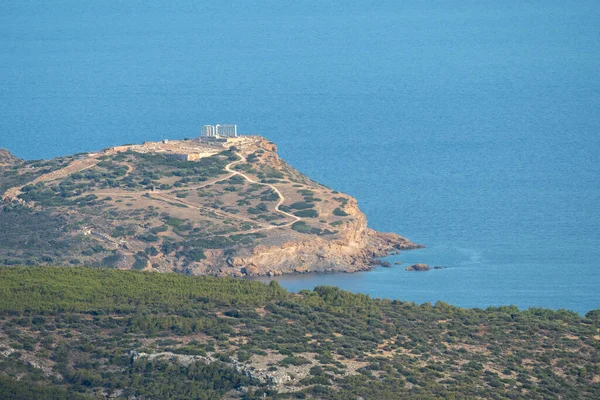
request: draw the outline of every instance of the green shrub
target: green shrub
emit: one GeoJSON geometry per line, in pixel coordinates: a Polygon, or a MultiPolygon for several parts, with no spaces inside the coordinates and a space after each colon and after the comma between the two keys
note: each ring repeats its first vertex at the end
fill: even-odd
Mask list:
{"type": "Polygon", "coordinates": [[[101,262],[101,266],[111,268],[115,268],[118,262],[122,260],[122,256],[117,254],[113,254],[103,258],[101,262]]]}
{"type": "Polygon", "coordinates": [[[159,241],[159,237],[153,234],[149,233],[145,233],[143,234],[137,235],[137,238],[140,240],[147,242],[155,242],[159,241]]]}
{"type": "Polygon", "coordinates": [[[163,225],[156,227],[150,229],[149,232],[153,234],[155,234],[168,231],[169,228],[168,225],[164,224],[163,225]]]}
{"type": "Polygon", "coordinates": [[[135,257],[135,261],[132,267],[135,270],[140,270],[144,269],[147,265],[147,259],[143,257],[136,255],[135,257]]]}
{"type": "Polygon", "coordinates": [[[293,214],[299,217],[305,217],[314,218],[318,217],[318,213],[316,210],[312,209],[306,209],[308,210],[303,210],[295,212],[293,214]]]}
{"type": "Polygon", "coordinates": [[[335,208],[333,212],[334,215],[344,217],[349,215],[349,214],[345,212],[345,211],[338,207],[339,208],[335,208]]]}
{"type": "Polygon", "coordinates": [[[310,233],[310,226],[308,226],[305,222],[301,221],[298,221],[293,224],[292,224],[291,228],[296,231],[302,233],[310,233]]]}
{"type": "Polygon", "coordinates": [[[299,356],[290,355],[280,361],[279,364],[283,366],[287,366],[291,365],[298,366],[312,363],[307,359],[303,357],[299,356]]]}
{"type": "Polygon", "coordinates": [[[303,202],[297,202],[292,204],[289,206],[290,208],[299,210],[313,208],[315,205],[311,203],[303,202]]]}

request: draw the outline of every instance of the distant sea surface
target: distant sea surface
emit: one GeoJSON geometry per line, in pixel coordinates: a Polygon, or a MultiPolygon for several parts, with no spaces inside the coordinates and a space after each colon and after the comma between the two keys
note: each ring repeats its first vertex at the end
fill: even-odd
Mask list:
{"type": "Polygon", "coordinates": [[[331,284],[355,292],[422,303],[442,301],[467,308],[514,304],[522,308],[534,307],[565,308],[582,313],[600,307],[600,7],[597,0],[427,1],[265,1],[89,2],[60,0],[0,2],[0,146],[26,159],[48,158],[140,141],[198,136],[201,124],[237,123],[240,132],[261,134],[276,142],[284,159],[315,180],[357,198],[373,229],[396,232],[428,247],[389,258],[404,264],[365,273],[279,277],[279,281],[291,291],[331,284]],[[449,268],[426,272],[404,272],[404,267],[417,261],[449,268]]]}

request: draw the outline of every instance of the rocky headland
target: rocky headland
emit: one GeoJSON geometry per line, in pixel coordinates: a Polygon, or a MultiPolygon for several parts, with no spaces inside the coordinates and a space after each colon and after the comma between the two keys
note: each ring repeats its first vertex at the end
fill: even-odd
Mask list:
{"type": "Polygon", "coordinates": [[[0,192],[4,205],[0,214],[6,227],[0,226],[0,264],[88,265],[111,268],[182,272],[195,275],[252,276],[318,272],[351,272],[367,270],[379,265],[391,267],[376,259],[391,253],[422,247],[394,233],[383,233],[370,229],[354,198],[326,187],[306,177],[278,157],[276,145],[264,138],[256,136],[230,139],[225,143],[208,143],[198,140],[147,142],[141,145],[119,146],[92,153],[41,161],[22,161],[4,150],[0,151],[0,192]],[[9,243],[28,242],[33,245],[17,251],[9,243]]]}

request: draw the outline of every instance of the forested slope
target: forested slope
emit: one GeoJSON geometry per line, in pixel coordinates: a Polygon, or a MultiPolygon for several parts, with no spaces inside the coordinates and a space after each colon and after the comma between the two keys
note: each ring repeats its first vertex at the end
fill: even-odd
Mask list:
{"type": "Polygon", "coordinates": [[[600,312],[594,311],[582,317],[573,312],[536,309],[521,311],[512,306],[486,309],[461,309],[442,303],[434,305],[375,299],[327,286],[298,294],[288,293],[276,283],[268,285],[252,281],[100,269],[37,267],[6,267],[0,269],[0,398],[35,399],[113,397],[147,399],[186,398],[214,399],[219,398],[315,398],[331,399],[460,398],[471,397],[494,398],[600,398],[598,351],[600,312]]]}

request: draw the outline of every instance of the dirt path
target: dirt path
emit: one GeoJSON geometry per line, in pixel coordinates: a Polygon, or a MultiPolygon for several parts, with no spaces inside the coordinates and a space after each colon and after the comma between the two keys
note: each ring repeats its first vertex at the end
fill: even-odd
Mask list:
{"type": "MultiPolygon", "coordinates": [[[[204,206],[189,202],[176,197],[169,196],[170,191],[160,192],[162,191],[144,192],[128,192],[124,191],[120,192],[108,191],[97,191],[93,192],[98,196],[104,196],[123,197],[135,199],[139,199],[147,194],[150,199],[159,200],[169,203],[176,203],[181,204],[189,208],[201,211],[207,211],[218,215],[224,218],[234,219],[255,225],[261,225],[258,221],[245,218],[220,210],[212,208],[213,207],[204,206]]],[[[240,231],[231,234],[246,233],[251,231],[240,231]]],[[[263,228],[255,228],[259,230],[263,228]]]]}
{"type": "MultiPolygon", "coordinates": [[[[63,168],[42,175],[36,178],[32,181],[20,186],[14,187],[6,190],[2,197],[3,201],[7,199],[12,200],[17,199],[20,194],[23,187],[30,184],[35,184],[41,182],[46,182],[66,177],[69,175],[83,171],[96,166],[99,162],[99,157],[116,154],[121,151],[114,148],[110,148],[100,152],[88,154],[88,158],[74,160],[63,168]]],[[[125,176],[129,175],[133,171],[133,167],[127,165],[128,170],[125,176]]]]}
{"type": "Polygon", "coordinates": [[[20,186],[9,188],[11,189],[6,190],[2,197],[5,200],[12,200],[17,199],[20,194],[23,187],[32,184],[50,181],[65,177],[71,174],[80,172],[98,165],[99,160],[97,159],[99,155],[98,155],[87,158],[73,161],[63,168],[39,176],[32,181],[20,186]]]}
{"type": "Polygon", "coordinates": [[[280,192],[278,188],[271,184],[264,183],[257,181],[238,171],[233,170],[232,167],[245,161],[245,158],[237,153],[235,154],[241,159],[231,162],[225,166],[225,170],[231,173],[226,177],[222,177],[217,180],[193,187],[189,187],[178,189],[174,189],[161,192],[152,192],[152,194],[165,201],[180,203],[190,208],[200,210],[205,209],[225,217],[241,220],[253,224],[261,224],[256,221],[244,218],[215,209],[198,205],[193,203],[169,196],[166,194],[182,190],[193,190],[208,186],[222,180],[230,178],[235,175],[241,176],[250,183],[266,186],[273,190],[278,195],[279,200],[275,206],[274,211],[293,219],[293,221],[280,225],[270,225],[245,231],[237,232],[247,234],[270,230],[293,225],[295,223],[303,219],[292,214],[279,209],[286,199],[284,195],[280,192]]]}
{"type": "Polygon", "coordinates": [[[74,173],[77,173],[93,167],[97,165],[99,161],[96,156],[80,160],[75,160],[65,167],[55,171],[40,176],[35,179],[28,184],[35,184],[39,182],[45,182],[54,180],[65,177],[74,173]]]}
{"type": "MultiPolygon", "coordinates": [[[[284,211],[279,208],[286,200],[284,196],[275,185],[260,182],[253,179],[241,172],[233,170],[230,168],[247,160],[237,152],[236,154],[240,159],[232,162],[226,165],[225,170],[230,173],[225,177],[220,177],[216,180],[208,182],[195,186],[175,189],[171,189],[164,191],[156,190],[150,193],[154,196],[163,201],[179,203],[193,209],[212,212],[225,218],[230,218],[243,221],[255,225],[262,225],[262,227],[231,234],[246,233],[254,233],[289,226],[303,219],[290,213],[284,211]],[[216,209],[188,202],[168,195],[174,192],[186,190],[196,190],[214,184],[219,181],[230,178],[235,175],[239,175],[249,182],[255,184],[268,187],[278,195],[279,200],[275,206],[274,211],[292,219],[292,221],[281,225],[269,225],[265,226],[254,220],[245,218],[216,209]]],[[[85,159],[75,160],[63,168],[40,176],[28,184],[32,184],[50,181],[65,177],[71,174],[80,172],[93,167],[98,164],[100,156],[114,153],[113,148],[108,151],[96,154],[85,159]]],[[[95,195],[104,196],[133,197],[141,197],[143,194],[139,192],[113,192],[97,191],[95,195]]],[[[22,186],[10,188],[3,195],[3,199],[16,199],[21,192],[22,186]]],[[[133,168],[127,165],[128,169],[126,175],[130,174],[133,168]]]]}
{"type": "Polygon", "coordinates": [[[294,220],[290,222],[282,225],[270,225],[264,228],[260,228],[252,231],[248,231],[248,233],[252,233],[264,230],[268,230],[293,225],[294,223],[302,220],[303,219],[292,214],[279,209],[279,208],[285,201],[285,197],[274,185],[260,182],[252,179],[246,175],[238,171],[232,170],[231,167],[246,160],[241,155],[236,153],[240,160],[231,163],[226,166],[225,170],[235,175],[239,175],[251,183],[257,184],[271,188],[278,195],[280,199],[275,207],[275,211],[293,219],[294,220]]]}
{"type": "MultiPolygon", "coordinates": [[[[245,218],[220,210],[205,206],[200,205],[174,197],[169,196],[164,193],[159,193],[154,192],[150,193],[150,199],[153,195],[165,201],[170,202],[176,202],[184,205],[190,208],[198,210],[204,210],[212,212],[225,218],[235,219],[256,225],[261,225],[256,221],[245,218]]],[[[249,231],[241,231],[240,232],[246,233],[249,231]]]]}
{"type": "Polygon", "coordinates": [[[235,174],[231,173],[230,174],[224,177],[220,177],[217,179],[210,181],[204,183],[199,185],[193,186],[187,186],[183,188],[170,189],[162,191],[158,189],[158,192],[165,193],[172,193],[182,191],[191,190],[195,190],[203,188],[210,185],[216,184],[217,182],[231,178],[235,174]]]}

